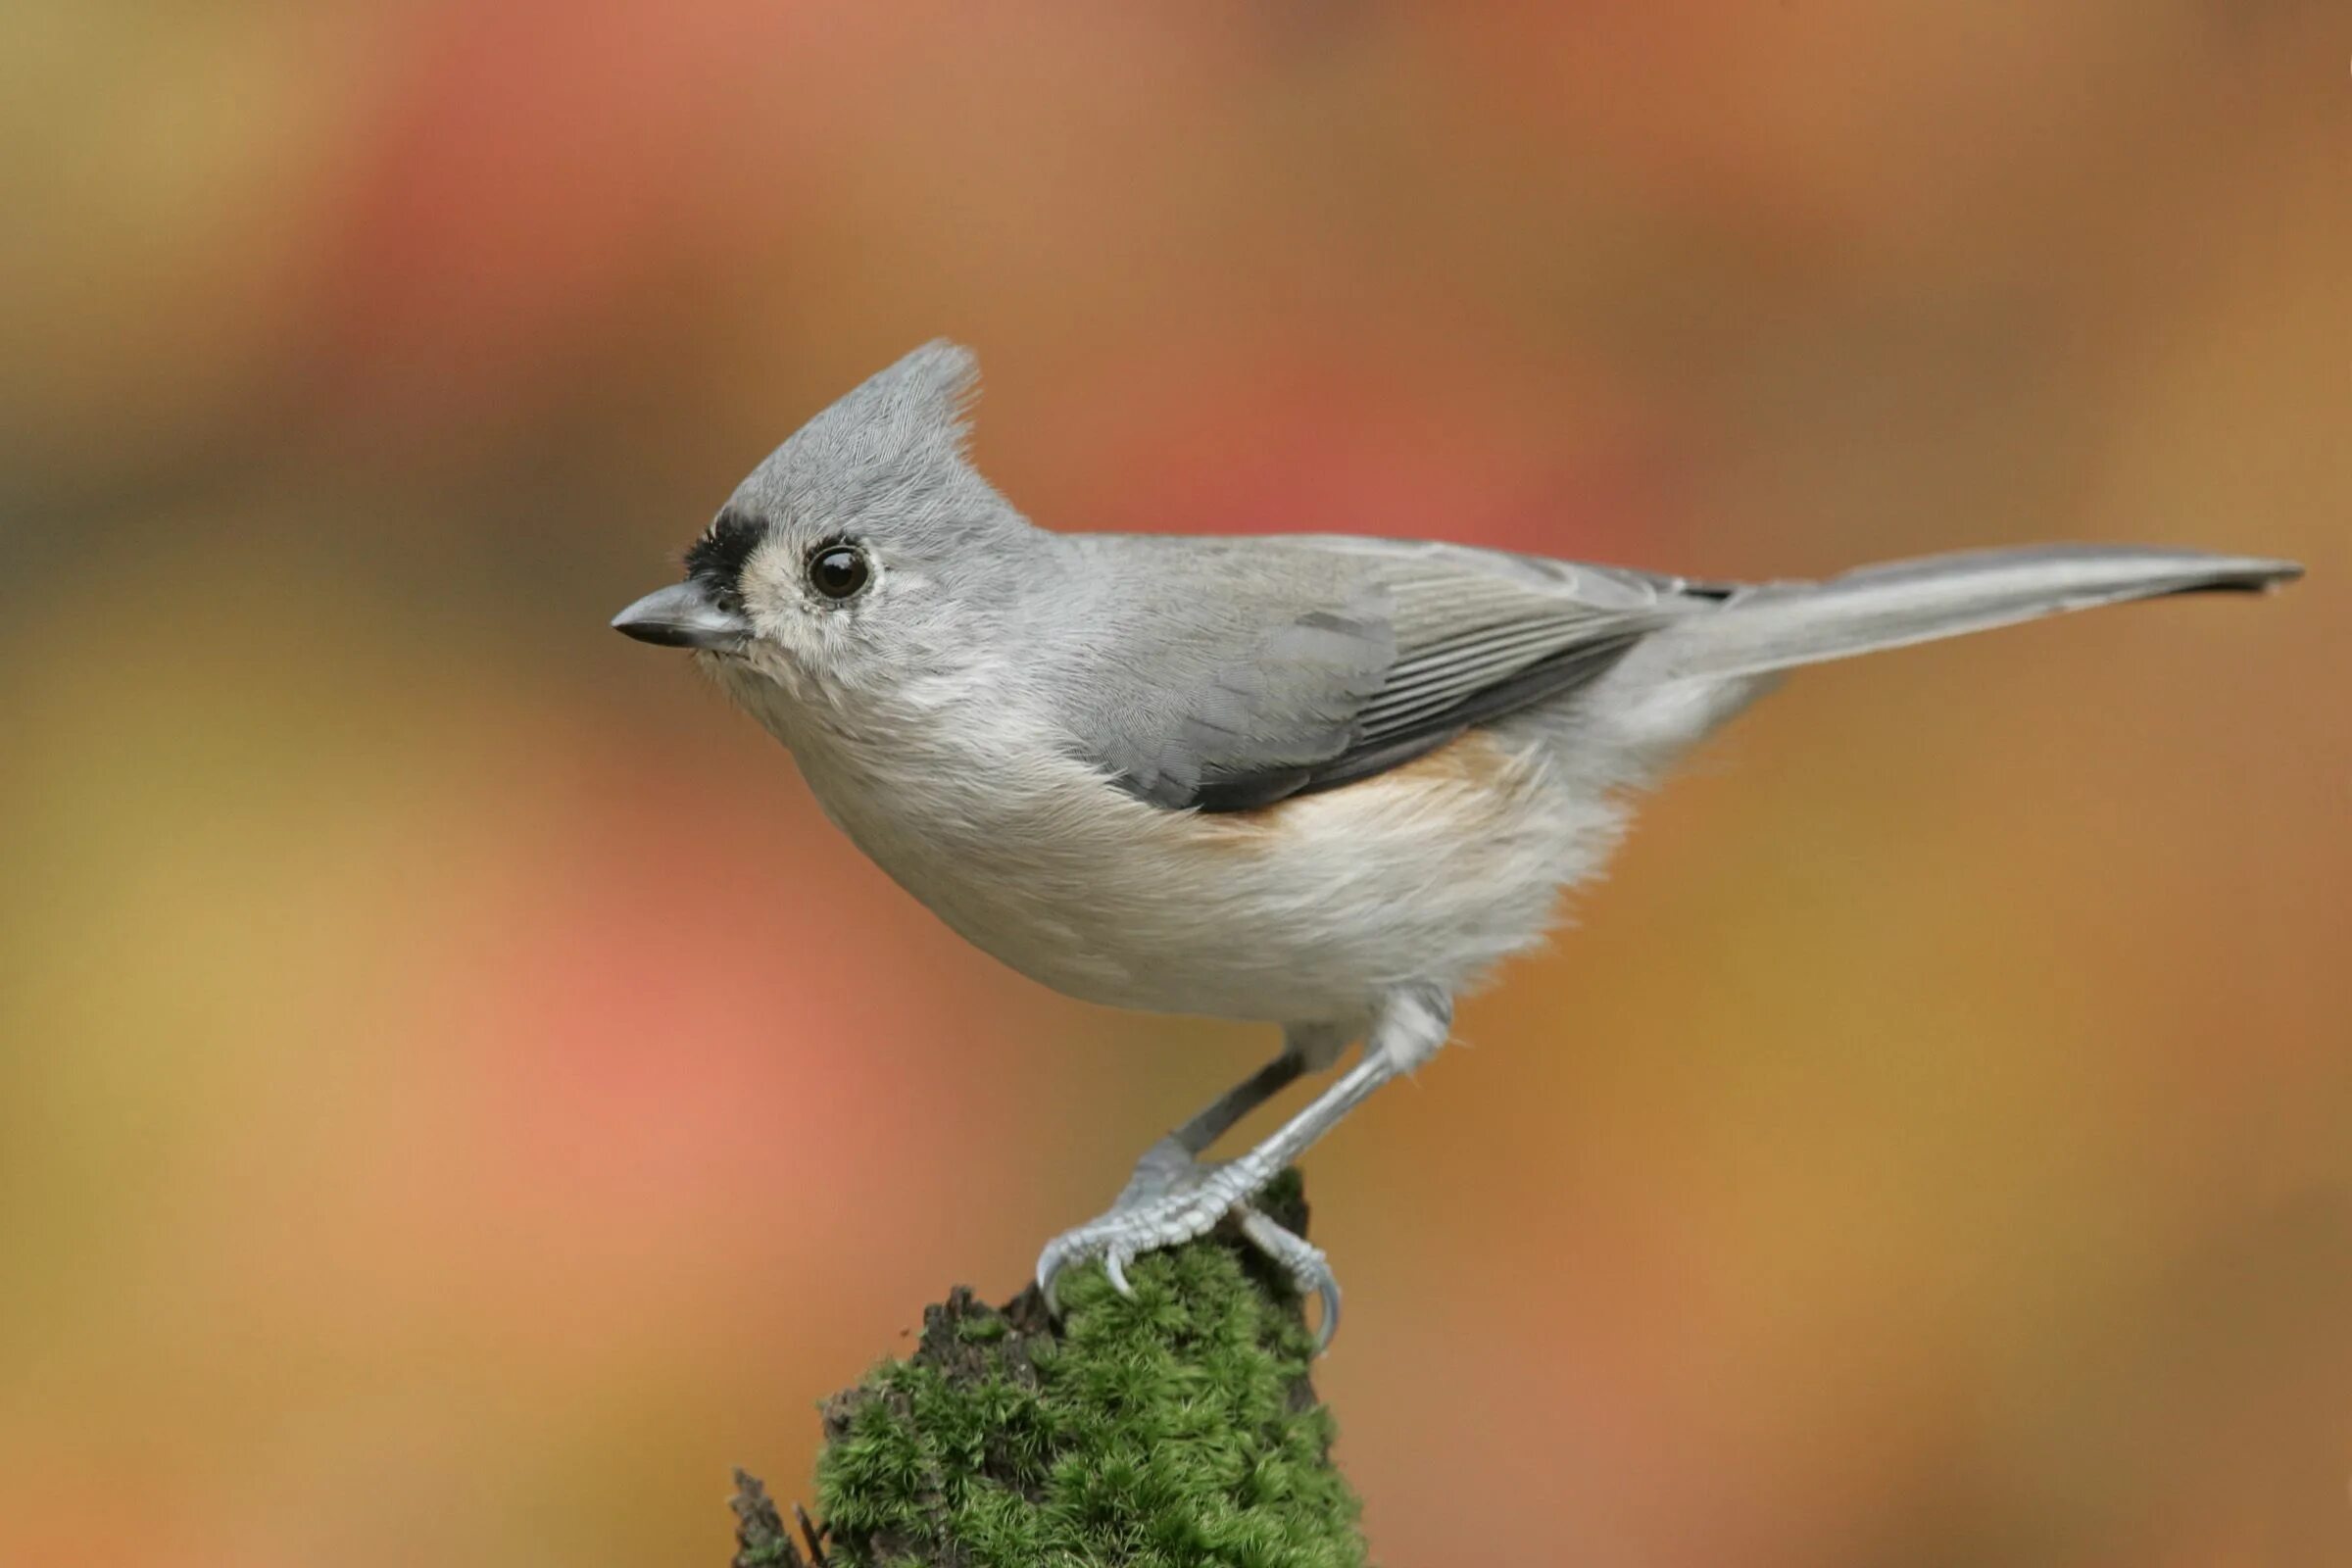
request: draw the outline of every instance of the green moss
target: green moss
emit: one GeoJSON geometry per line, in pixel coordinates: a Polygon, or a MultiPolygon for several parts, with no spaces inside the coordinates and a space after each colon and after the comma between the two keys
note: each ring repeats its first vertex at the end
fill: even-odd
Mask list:
{"type": "Polygon", "coordinates": [[[1334,1425],[1306,1380],[1311,1344],[1296,1299],[1233,1241],[1217,1237],[1142,1259],[1129,1271],[1135,1295],[1121,1298],[1097,1268],[1064,1279],[1065,1322],[1052,1325],[1030,1292],[999,1313],[960,1292],[927,1313],[923,1345],[911,1358],[887,1363],[826,1409],[829,1444],[818,1464],[818,1494],[838,1564],[971,1564],[978,1568],[1101,1568],[1115,1563],[1166,1568],[1355,1568],[1364,1561],[1354,1495],[1328,1460],[1334,1425]]]}
{"type": "Polygon", "coordinates": [[[959,1338],[968,1343],[993,1343],[1004,1338],[1010,1331],[1007,1321],[1000,1314],[966,1316],[958,1321],[955,1328],[959,1338]]]}

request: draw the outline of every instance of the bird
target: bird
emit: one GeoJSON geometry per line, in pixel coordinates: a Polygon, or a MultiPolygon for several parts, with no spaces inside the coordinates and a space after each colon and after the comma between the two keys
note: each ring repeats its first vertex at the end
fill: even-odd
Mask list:
{"type": "Polygon", "coordinates": [[[1547,936],[1563,895],[1603,867],[1642,791],[1790,668],[2101,605],[2207,591],[2268,591],[2301,574],[2289,561],[2144,546],[2055,544],[1911,559],[1810,581],[1725,582],[1434,542],[1330,535],[1213,536],[1051,530],[1033,524],[979,472],[968,450],[979,365],[968,349],[939,339],[917,348],[813,416],[744,479],[684,555],[684,578],[629,604],[611,623],[632,639],[678,649],[787,749],[826,815],[875,863],[956,933],[1012,968],[1065,995],[1115,1007],[1274,1024],[1283,1042],[1273,1059],[1149,1148],[1107,1211],[1046,1244],[1035,1276],[1051,1308],[1069,1269],[1098,1262],[1124,1295],[1135,1259],[1233,1223],[1319,1306],[1318,1349],[1337,1332],[1342,1297],[1328,1257],[1250,1200],[1378,1089],[1427,1063],[1447,1041],[1456,1000],[1547,936]],[[1356,1057],[1270,1134],[1228,1159],[1207,1157],[1222,1134],[1306,1075],[1332,1072],[1359,1041],[1356,1057]]]}

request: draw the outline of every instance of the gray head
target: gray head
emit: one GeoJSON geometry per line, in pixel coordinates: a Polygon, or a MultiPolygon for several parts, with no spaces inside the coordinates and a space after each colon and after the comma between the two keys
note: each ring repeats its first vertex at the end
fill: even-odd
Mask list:
{"type": "Polygon", "coordinates": [[[613,619],[613,627],[639,640],[688,648],[741,695],[747,679],[772,682],[799,704],[879,697],[921,678],[950,675],[977,650],[1003,645],[989,634],[1014,612],[1050,536],[1035,529],[974,469],[965,453],[966,413],[976,391],[978,367],[970,351],[942,340],[918,348],[810,419],[745,478],[685,558],[686,581],[639,600],[613,619]]]}

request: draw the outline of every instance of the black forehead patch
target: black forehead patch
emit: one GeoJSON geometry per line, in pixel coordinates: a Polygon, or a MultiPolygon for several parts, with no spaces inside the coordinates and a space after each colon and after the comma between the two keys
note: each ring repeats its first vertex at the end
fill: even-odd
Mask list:
{"type": "Polygon", "coordinates": [[[722,511],[713,520],[708,531],[687,551],[684,562],[688,576],[733,591],[740,589],[740,576],[750,555],[767,535],[766,523],[730,511],[722,511]]]}

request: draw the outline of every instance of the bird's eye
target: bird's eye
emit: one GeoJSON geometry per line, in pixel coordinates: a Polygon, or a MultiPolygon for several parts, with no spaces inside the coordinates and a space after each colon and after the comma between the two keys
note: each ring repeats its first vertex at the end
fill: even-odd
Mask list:
{"type": "Polygon", "coordinates": [[[809,583],[823,597],[838,601],[852,598],[866,585],[870,575],[869,563],[861,550],[848,544],[833,544],[818,548],[808,559],[807,572],[809,583]]]}

